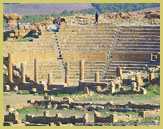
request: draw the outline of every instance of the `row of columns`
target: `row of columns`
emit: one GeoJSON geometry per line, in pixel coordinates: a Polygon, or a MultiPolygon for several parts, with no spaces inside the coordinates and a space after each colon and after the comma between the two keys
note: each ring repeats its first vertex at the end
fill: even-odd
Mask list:
{"type": "MultiPolygon", "coordinates": [[[[12,54],[10,54],[9,57],[9,71],[8,69],[9,80],[12,84],[13,82],[13,65],[12,54]]],[[[68,86],[70,83],[70,66],[68,62],[66,62],[65,65],[65,82],[68,86]]],[[[37,59],[34,59],[34,79],[35,83],[39,84],[37,83],[39,83],[38,72],[38,63],[37,59]]],[[[80,60],[80,64],[79,62],[80,68],[80,80],[83,81],[84,81],[84,60],[80,60]]],[[[22,83],[25,83],[26,81],[25,68],[25,64],[23,63],[21,63],[21,79],[22,83]]],[[[48,76],[48,83],[47,81],[48,85],[54,84],[53,83],[53,78],[52,73],[49,73],[48,76]]],[[[98,82],[99,82],[99,72],[96,72],[95,75],[95,80],[93,81],[98,82]]]]}
{"type": "MultiPolygon", "coordinates": [[[[10,83],[13,83],[13,58],[12,54],[9,54],[9,59],[8,74],[10,83]]],[[[39,84],[37,83],[39,83],[38,74],[38,64],[37,59],[34,59],[34,79],[35,83],[39,84]]],[[[21,82],[24,83],[26,82],[25,68],[25,64],[23,63],[21,63],[21,82]]]]}
{"type": "MultiPolygon", "coordinates": [[[[12,84],[13,82],[13,58],[12,54],[9,54],[9,61],[8,72],[9,80],[12,84]]],[[[68,62],[66,62],[65,67],[65,82],[68,86],[70,83],[70,66],[68,62]]],[[[39,84],[38,69],[38,62],[36,58],[34,60],[34,79],[35,83],[39,84]]],[[[84,59],[80,60],[79,64],[80,68],[80,80],[83,81],[84,81],[84,60],[82,60],[84,59]]],[[[22,83],[25,83],[26,81],[25,68],[25,64],[23,63],[21,63],[21,79],[22,83]]],[[[117,77],[121,77],[119,78],[123,79],[122,70],[120,67],[117,67],[116,72],[117,77]]],[[[135,77],[136,81],[138,85],[141,85],[142,81],[140,74],[141,73],[137,73],[135,77]]],[[[54,84],[53,83],[53,78],[51,73],[49,73],[48,76],[48,85],[54,84]]],[[[99,82],[99,72],[96,72],[95,75],[94,80],[95,82],[99,82]]],[[[154,76],[154,73],[150,73],[149,76],[149,81],[153,80],[154,76]]]]}
{"type": "MultiPolygon", "coordinates": [[[[79,64],[80,74],[80,78],[79,76],[80,81],[84,81],[84,73],[85,75],[84,68],[84,60],[82,60],[84,59],[80,60],[79,64]]],[[[65,82],[68,86],[70,82],[69,75],[70,77],[69,72],[70,71],[69,68],[70,70],[69,64],[70,63],[66,62],[65,67],[65,82]]],[[[96,72],[95,75],[95,82],[99,82],[99,72],[96,72]]]]}

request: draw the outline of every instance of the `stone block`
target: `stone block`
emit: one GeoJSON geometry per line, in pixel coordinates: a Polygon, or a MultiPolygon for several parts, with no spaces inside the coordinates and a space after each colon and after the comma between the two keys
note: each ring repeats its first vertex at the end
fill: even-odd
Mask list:
{"type": "Polygon", "coordinates": [[[53,110],[54,109],[57,109],[58,105],[59,104],[56,104],[52,105],[53,110]]]}
{"type": "Polygon", "coordinates": [[[53,77],[52,73],[49,73],[48,76],[48,85],[54,84],[53,83],[53,77]]]}
{"type": "Polygon", "coordinates": [[[20,25],[19,28],[19,30],[24,30],[24,26],[22,25],[20,25]]]}
{"type": "Polygon", "coordinates": [[[124,93],[125,89],[123,86],[121,89],[120,87],[120,93],[124,93]]]}
{"type": "Polygon", "coordinates": [[[62,114],[61,113],[57,113],[56,116],[56,118],[61,118],[62,116],[62,114]]]}
{"type": "Polygon", "coordinates": [[[18,86],[16,86],[12,89],[16,92],[18,91],[18,86]]]}
{"type": "Polygon", "coordinates": [[[84,93],[86,94],[90,94],[89,88],[87,87],[84,88],[84,93]]]}
{"type": "Polygon", "coordinates": [[[32,88],[31,92],[32,91],[33,92],[37,92],[37,89],[36,88],[32,88]]]}
{"type": "Polygon", "coordinates": [[[137,83],[138,86],[142,86],[143,85],[143,81],[139,72],[137,73],[136,74],[135,79],[137,83]]]}
{"type": "Polygon", "coordinates": [[[16,35],[13,33],[9,33],[9,37],[14,37],[16,35]]]}
{"type": "Polygon", "coordinates": [[[96,72],[95,75],[95,82],[99,82],[99,72],[96,72]]]}
{"type": "Polygon", "coordinates": [[[153,73],[152,71],[149,75],[149,83],[153,82],[152,81],[155,77],[154,71],[153,73]]]}
{"type": "Polygon", "coordinates": [[[123,86],[119,83],[114,86],[118,89],[119,89],[123,86]]]}
{"type": "Polygon", "coordinates": [[[29,100],[26,102],[31,104],[35,102],[35,100],[29,100]]]}
{"type": "Polygon", "coordinates": [[[115,87],[110,87],[110,94],[116,93],[115,92],[115,87]]]}
{"type": "Polygon", "coordinates": [[[50,124],[49,122],[49,126],[55,126],[54,122],[51,122],[50,124]]]}
{"type": "Polygon", "coordinates": [[[9,85],[5,85],[5,91],[10,91],[10,86],[9,85]]]}
{"type": "Polygon", "coordinates": [[[44,111],[43,115],[45,116],[43,117],[48,117],[49,115],[49,111],[44,111]]]}
{"type": "Polygon", "coordinates": [[[83,123],[88,123],[89,119],[89,117],[88,113],[85,113],[83,117],[83,123]]]}
{"type": "Polygon", "coordinates": [[[7,111],[10,112],[12,112],[16,110],[13,108],[8,108],[7,111]]]}
{"type": "Polygon", "coordinates": [[[139,93],[140,90],[140,86],[137,86],[136,89],[139,93]]]}
{"type": "Polygon", "coordinates": [[[114,113],[110,115],[110,122],[113,123],[118,122],[118,118],[117,113],[114,113]]]}
{"type": "Polygon", "coordinates": [[[61,104],[61,106],[60,104],[61,108],[66,108],[67,110],[70,106],[67,104],[61,104]]]}
{"type": "Polygon", "coordinates": [[[83,110],[85,109],[81,106],[74,106],[74,109],[77,110],[83,110]]]}
{"type": "Polygon", "coordinates": [[[104,110],[104,106],[97,106],[95,110],[98,111],[104,110]]]}
{"type": "Polygon", "coordinates": [[[119,79],[123,79],[122,69],[119,67],[117,67],[116,70],[116,76],[119,77],[121,78],[119,79]]]}
{"type": "Polygon", "coordinates": [[[137,83],[136,82],[132,82],[132,91],[136,91],[137,89],[137,83]]]}
{"type": "Polygon", "coordinates": [[[145,88],[141,87],[140,88],[140,93],[143,94],[147,94],[147,90],[145,88]]]}
{"type": "Polygon", "coordinates": [[[115,84],[114,81],[111,81],[110,84],[111,87],[115,88],[115,84]]]}
{"type": "Polygon", "coordinates": [[[102,89],[101,86],[96,86],[95,88],[95,92],[99,92],[103,90],[102,89]]]}
{"type": "Polygon", "coordinates": [[[43,91],[47,91],[48,89],[47,85],[44,85],[43,87],[43,91]]]}
{"type": "Polygon", "coordinates": [[[24,29],[27,30],[29,29],[29,26],[24,26],[24,29]]]}

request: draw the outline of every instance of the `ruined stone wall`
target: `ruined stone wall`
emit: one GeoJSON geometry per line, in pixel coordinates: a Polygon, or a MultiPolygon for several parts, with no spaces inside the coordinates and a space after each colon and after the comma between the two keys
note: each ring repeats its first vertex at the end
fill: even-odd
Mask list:
{"type": "Polygon", "coordinates": [[[72,102],[74,101],[70,98],[68,98],[58,101],[53,98],[53,99],[50,97],[46,98],[48,99],[42,100],[29,100],[28,102],[33,106],[47,107],[55,109],[58,108],[56,109],[67,108],[71,108],[69,109],[73,108],[77,110],[78,110],[82,109],[81,110],[85,108],[85,109],[89,110],[90,106],[95,108],[94,109],[94,110],[98,110],[100,106],[101,111],[103,108],[103,110],[107,110],[108,108],[112,111],[116,111],[121,109],[123,112],[123,108],[125,110],[127,110],[126,107],[130,108],[129,110],[133,109],[133,110],[137,109],[137,111],[145,111],[160,110],[160,105],[148,104],[138,104],[129,102],[126,104],[115,104],[111,102],[101,103],[85,102],[81,103],[83,102],[72,102]]]}
{"type": "MultiPolygon", "coordinates": [[[[99,17],[99,23],[107,23],[114,24],[131,23],[143,23],[156,24],[160,24],[160,11],[158,10],[159,11],[142,12],[135,12],[121,13],[123,12],[117,13],[110,13],[100,14],[99,17]]],[[[91,24],[95,23],[95,17],[94,15],[86,14],[74,14],[76,15],[65,17],[63,17],[67,23],[72,24],[91,24]]]]}
{"type": "Polygon", "coordinates": [[[3,56],[6,57],[7,57],[9,53],[56,53],[56,48],[54,46],[54,42],[52,38],[53,34],[49,32],[45,32],[45,34],[41,36],[37,39],[32,40],[34,41],[28,42],[15,42],[7,41],[3,42],[3,56]]]}
{"type": "Polygon", "coordinates": [[[53,122],[56,123],[61,122],[63,124],[73,123],[71,124],[80,123],[84,123],[89,121],[87,120],[89,119],[85,118],[85,114],[83,117],[73,116],[68,117],[64,117],[60,114],[56,114],[56,116],[49,116],[49,114],[45,114],[44,112],[44,116],[40,116],[26,115],[26,121],[32,123],[41,123],[45,124],[53,122]]]}
{"type": "Polygon", "coordinates": [[[139,112],[139,116],[143,117],[144,118],[152,118],[150,117],[154,118],[160,116],[160,110],[154,110],[152,111],[141,111],[139,112]]]}
{"type": "Polygon", "coordinates": [[[13,83],[11,84],[10,85],[10,89],[11,91],[15,89],[16,86],[17,88],[17,92],[19,90],[23,90],[32,91],[33,88],[35,88],[38,93],[39,91],[43,92],[47,90],[47,86],[42,84],[28,83],[13,83]]]}
{"type": "Polygon", "coordinates": [[[84,59],[86,61],[106,61],[107,57],[107,53],[101,53],[95,52],[97,53],[63,53],[63,57],[64,61],[78,61],[82,59],[84,59]]]}
{"type": "Polygon", "coordinates": [[[39,62],[44,62],[53,60],[57,60],[57,54],[53,53],[15,53],[11,55],[13,56],[13,62],[16,63],[29,62],[33,62],[35,58],[39,60],[39,62]]]}
{"type": "Polygon", "coordinates": [[[130,52],[122,53],[118,52],[120,53],[116,52],[118,53],[112,53],[112,57],[113,61],[145,61],[150,62],[151,60],[151,54],[149,53],[134,53],[130,52]]]}
{"type": "Polygon", "coordinates": [[[101,86],[103,89],[107,87],[109,85],[107,83],[97,82],[87,82],[79,81],[79,89],[82,90],[83,90],[87,87],[92,90],[94,90],[96,86],[101,86]]]}
{"type": "Polygon", "coordinates": [[[119,116],[115,113],[110,115],[110,116],[105,117],[101,117],[101,114],[99,112],[95,112],[94,115],[94,122],[97,123],[95,122],[106,123],[113,123],[123,121],[127,121],[125,122],[132,120],[133,120],[135,119],[130,116],[132,115],[127,115],[119,116]]]}
{"type": "Polygon", "coordinates": [[[29,103],[24,103],[20,104],[16,104],[6,105],[6,111],[11,112],[16,110],[19,109],[25,108],[31,106],[29,103]]]}

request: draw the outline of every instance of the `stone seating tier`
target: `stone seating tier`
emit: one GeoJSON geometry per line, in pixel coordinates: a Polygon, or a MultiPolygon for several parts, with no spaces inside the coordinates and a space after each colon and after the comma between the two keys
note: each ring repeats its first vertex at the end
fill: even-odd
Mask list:
{"type": "MultiPolygon", "coordinates": [[[[53,74],[53,79],[58,81],[59,80],[65,81],[63,79],[64,74],[61,67],[61,63],[57,61],[53,61],[49,62],[39,62],[38,65],[38,74],[40,82],[42,80],[47,80],[48,78],[48,74],[51,73],[53,74]]],[[[34,63],[26,63],[25,66],[26,72],[26,76],[30,78],[32,80],[34,80],[34,63]]],[[[16,63],[18,64],[13,65],[16,66],[19,70],[20,71],[21,71],[20,64],[16,63]]]]}

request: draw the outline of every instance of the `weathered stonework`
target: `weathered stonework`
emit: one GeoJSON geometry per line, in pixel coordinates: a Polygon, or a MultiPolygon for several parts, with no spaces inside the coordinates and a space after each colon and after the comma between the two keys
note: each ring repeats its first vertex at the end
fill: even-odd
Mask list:
{"type": "Polygon", "coordinates": [[[80,60],[80,80],[83,81],[84,81],[84,59],[80,60]]]}
{"type": "Polygon", "coordinates": [[[65,67],[65,82],[68,86],[70,83],[69,77],[69,73],[70,67],[69,69],[69,64],[70,63],[66,62],[65,67]]]}
{"type": "Polygon", "coordinates": [[[12,84],[13,82],[13,67],[12,54],[9,54],[9,68],[8,70],[9,80],[12,84]]]}
{"type": "Polygon", "coordinates": [[[22,83],[25,83],[26,82],[25,69],[25,64],[23,62],[21,65],[21,72],[22,76],[21,74],[22,83]]]}
{"type": "Polygon", "coordinates": [[[99,82],[99,72],[96,72],[95,75],[95,82],[99,82]]]}
{"type": "Polygon", "coordinates": [[[52,85],[53,83],[53,77],[52,73],[49,73],[48,76],[48,85],[52,85]]]}
{"type": "Polygon", "coordinates": [[[37,83],[39,83],[38,76],[38,63],[36,57],[34,60],[34,79],[35,83],[39,84],[37,83]]]}

